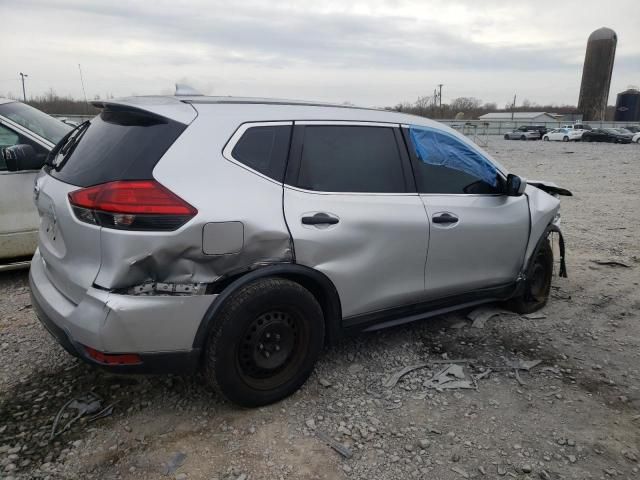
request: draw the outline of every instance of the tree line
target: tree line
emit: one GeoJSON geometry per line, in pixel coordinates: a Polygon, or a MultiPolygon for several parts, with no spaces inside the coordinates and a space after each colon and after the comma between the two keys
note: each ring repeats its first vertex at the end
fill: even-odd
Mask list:
{"type": "MultiPolygon", "coordinates": [[[[386,109],[437,119],[476,119],[483,114],[494,112],[528,112],[532,111],[549,112],[564,114],[575,114],[580,113],[575,105],[557,105],[549,104],[541,105],[526,99],[520,104],[515,106],[511,103],[507,103],[502,109],[494,102],[484,102],[480,99],[473,97],[458,97],[447,103],[440,104],[434,96],[424,96],[418,98],[414,103],[404,102],[386,109]]],[[[608,106],[605,120],[614,120],[615,106],[608,106]]]]}

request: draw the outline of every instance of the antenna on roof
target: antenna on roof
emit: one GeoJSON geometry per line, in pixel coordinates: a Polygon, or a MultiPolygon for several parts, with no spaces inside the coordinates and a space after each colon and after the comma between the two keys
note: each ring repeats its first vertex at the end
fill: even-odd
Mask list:
{"type": "Polygon", "coordinates": [[[185,84],[181,84],[175,83],[175,87],[176,85],[175,96],[202,96],[203,94],[191,87],[185,84]]]}

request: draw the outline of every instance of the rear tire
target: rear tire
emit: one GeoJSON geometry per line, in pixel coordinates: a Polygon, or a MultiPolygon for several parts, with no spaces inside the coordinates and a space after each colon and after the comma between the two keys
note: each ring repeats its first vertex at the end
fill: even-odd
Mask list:
{"type": "Polygon", "coordinates": [[[550,291],[553,269],[553,253],[549,239],[545,239],[539,250],[538,250],[529,270],[525,284],[521,295],[512,299],[507,303],[507,307],[517,313],[522,314],[532,313],[544,307],[548,300],[550,291]]]}
{"type": "Polygon", "coordinates": [[[519,138],[522,140],[526,141],[527,139],[525,135],[523,135],[519,138]]]}
{"type": "Polygon", "coordinates": [[[569,137],[568,136],[564,136],[563,138],[563,142],[567,142],[569,141],[569,137]]]}
{"type": "Polygon", "coordinates": [[[300,388],[310,375],[324,344],[324,321],[321,307],[313,295],[298,283],[279,278],[258,279],[242,287],[231,295],[217,315],[206,346],[204,367],[206,379],[214,389],[227,399],[243,407],[256,407],[273,403],[290,395],[300,388]]]}

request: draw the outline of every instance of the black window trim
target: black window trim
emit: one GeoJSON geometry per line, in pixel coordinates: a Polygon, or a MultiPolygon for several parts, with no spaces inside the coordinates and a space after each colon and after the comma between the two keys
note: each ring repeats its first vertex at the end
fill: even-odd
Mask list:
{"type": "Polygon", "coordinates": [[[235,147],[247,130],[254,127],[275,126],[288,126],[293,128],[294,122],[290,120],[280,121],[254,121],[244,122],[239,125],[222,149],[222,155],[225,159],[234,164],[273,183],[282,186],[283,182],[270,177],[261,172],[258,171],[243,163],[239,160],[233,157],[232,153],[235,147]]]}
{"type": "Polygon", "coordinates": [[[325,195],[346,195],[369,196],[404,196],[417,194],[414,176],[408,153],[407,147],[400,131],[400,124],[396,122],[385,122],[346,120],[295,120],[293,129],[290,152],[284,182],[286,188],[310,194],[325,195]],[[297,186],[298,179],[301,163],[304,131],[307,126],[350,126],[384,128],[392,129],[398,150],[405,187],[405,192],[342,192],[310,190],[297,186]]]}
{"type": "MultiPolygon", "coordinates": [[[[466,198],[469,197],[501,197],[507,194],[503,192],[499,193],[422,193],[418,192],[419,196],[461,196],[466,198]]],[[[410,163],[412,171],[413,171],[415,163],[419,161],[415,153],[410,146],[410,140],[408,136],[408,129],[414,125],[405,124],[401,124],[401,130],[408,156],[411,160],[410,163]]],[[[500,184],[503,188],[506,184],[506,176],[499,166],[497,165],[489,158],[479,152],[483,157],[483,158],[494,166],[500,178],[500,184]]],[[[417,180],[415,182],[415,187],[417,192],[417,180]]],[[[415,125],[416,127],[420,127],[420,125],[415,125]]]]}

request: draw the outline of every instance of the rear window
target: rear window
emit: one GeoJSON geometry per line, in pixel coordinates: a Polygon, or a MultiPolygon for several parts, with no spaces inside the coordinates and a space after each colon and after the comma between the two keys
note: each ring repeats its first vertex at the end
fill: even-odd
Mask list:
{"type": "Polygon", "coordinates": [[[284,175],[289,146],[291,126],[287,125],[275,125],[271,126],[258,126],[248,128],[232,150],[232,157],[243,164],[275,180],[282,182],[284,175]]]}
{"type": "Polygon", "coordinates": [[[86,123],[79,126],[56,146],[49,172],[52,176],[64,182],[79,186],[86,187],[117,180],[127,180],[150,179],[154,167],[168,149],[186,128],[184,124],[139,110],[107,108],[98,116],[86,123]]]}

